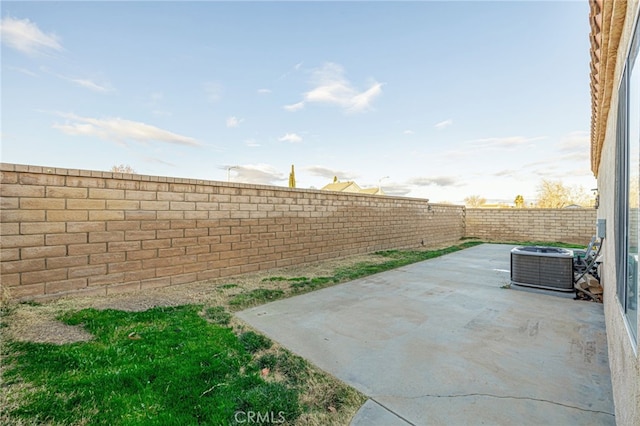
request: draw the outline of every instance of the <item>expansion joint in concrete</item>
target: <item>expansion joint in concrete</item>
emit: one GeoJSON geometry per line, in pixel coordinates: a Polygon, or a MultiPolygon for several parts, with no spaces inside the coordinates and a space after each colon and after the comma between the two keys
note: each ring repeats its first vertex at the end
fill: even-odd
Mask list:
{"type": "Polygon", "coordinates": [[[417,425],[401,415],[385,405],[379,401],[372,397],[368,398],[375,403],[403,421],[407,423],[407,425],[413,426],[417,426],[417,425]]]}

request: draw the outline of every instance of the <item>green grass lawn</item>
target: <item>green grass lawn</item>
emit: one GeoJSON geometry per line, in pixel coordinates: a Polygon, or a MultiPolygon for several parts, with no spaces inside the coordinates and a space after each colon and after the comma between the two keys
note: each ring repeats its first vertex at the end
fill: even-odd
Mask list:
{"type": "MultiPolygon", "coordinates": [[[[24,380],[30,384],[23,403],[11,413],[13,417],[39,423],[115,425],[189,425],[193,424],[222,425],[246,423],[246,413],[262,413],[263,419],[284,420],[291,424],[304,412],[315,408],[300,401],[300,392],[309,370],[307,362],[285,351],[268,352],[273,343],[264,336],[248,331],[237,334],[227,325],[230,317],[220,309],[203,309],[197,305],[167,308],[155,308],[142,312],[86,309],[60,318],[69,325],[82,325],[96,337],[93,341],[62,345],[21,342],[9,342],[6,362],[13,366],[4,374],[5,383],[24,380]]],[[[349,396],[349,389],[343,384],[337,391],[349,396]]],[[[331,402],[338,406],[340,400],[331,402]]]]}

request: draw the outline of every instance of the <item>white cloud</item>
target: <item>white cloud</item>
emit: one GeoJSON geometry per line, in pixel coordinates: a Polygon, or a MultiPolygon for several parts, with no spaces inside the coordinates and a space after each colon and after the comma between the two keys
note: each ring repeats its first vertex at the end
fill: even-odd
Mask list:
{"type": "Polygon", "coordinates": [[[534,170],[532,173],[542,178],[550,178],[560,180],[567,175],[565,171],[558,171],[556,167],[546,167],[546,168],[534,170]]]}
{"type": "Polygon", "coordinates": [[[434,127],[438,129],[443,129],[452,125],[453,124],[453,120],[452,119],[449,119],[442,121],[435,124],[434,127]]]}
{"type": "Polygon", "coordinates": [[[257,92],[260,94],[268,94],[272,93],[272,90],[264,88],[260,89],[259,88],[257,92]]]}
{"type": "Polygon", "coordinates": [[[329,168],[322,166],[310,166],[302,167],[301,170],[306,172],[312,175],[322,177],[329,179],[333,179],[335,177],[342,181],[347,181],[355,179],[358,175],[353,173],[329,168]]]}
{"type": "Polygon", "coordinates": [[[209,101],[212,102],[216,102],[220,100],[222,96],[223,89],[221,84],[216,82],[206,82],[204,85],[204,90],[206,94],[209,101]]]}
{"type": "Polygon", "coordinates": [[[374,99],[378,97],[382,92],[382,83],[373,81],[365,91],[358,91],[344,76],[345,73],[343,67],[338,64],[332,63],[327,63],[321,68],[313,71],[311,81],[314,88],[308,92],[305,93],[302,101],[291,105],[287,105],[283,108],[289,111],[296,111],[302,108],[307,103],[314,103],[327,104],[337,106],[349,113],[363,112],[371,109],[374,99]]]}
{"type": "Polygon", "coordinates": [[[576,151],[587,153],[590,153],[589,147],[590,145],[589,132],[583,131],[575,131],[568,134],[560,141],[560,145],[559,147],[561,151],[569,152],[576,151]]]}
{"type": "Polygon", "coordinates": [[[406,129],[408,130],[403,131],[403,134],[407,135],[411,135],[416,133],[415,132],[411,130],[406,129]]]}
{"type": "Polygon", "coordinates": [[[98,83],[91,79],[77,78],[59,74],[51,70],[46,67],[41,67],[41,71],[45,72],[63,80],[70,82],[80,87],[88,89],[97,92],[102,93],[106,93],[114,90],[108,84],[104,83],[98,83]]]}
{"type": "Polygon", "coordinates": [[[245,145],[249,147],[260,147],[261,145],[254,139],[248,139],[246,140],[245,141],[245,145]]]}
{"type": "Polygon", "coordinates": [[[245,119],[238,119],[237,117],[233,116],[226,118],[226,126],[229,128],[234,128],[239,126],[241,122],[245,121],[243,120],[245,119]]]}
{"type": "Polygon", "coordinates": [[[382,189],[386,194],[398,196],[404,196],[408,194],[412,191],[411,187],[405,184],[397,183],[391,183],[382,185],[382,189]]]}
{"type": "Polygon", "coordinates": [[[432,178],[422,177],[414,178],[409,180],[408,183],[412,185],[421,186],[457,186],[460,184],[456,178],[448,176],[441,176],[432,178]]]}
{"type": "Polygon", "coordinates": [[[232,180],[236,182],[272,185],[280,183],[286,179],[288,175],[286,176],[271,165],[263,164],[259,164],[255,165],[245,165],[234,167],[234,170],[236,175],[232,180]]]}
{"type": "Polygon", "coordinates": [[[297,143],[302,141],[304,139],[295,133],[286,133],[286,134],[278,139],[279,141],[286,142],[297,143]]]}
{"type": "Polygon", "coordinates": [[[143,157],[144,161],[151,163],[155,163],[164,165],[172,167],[176,167],[176,164],[166,161],[157,158],[151,157],[143,157]]]}
{"type": "Polygon", "coordinates": [[[300,110],[304,108],[304,102],[300,102],[293,104],[289,105],[285,105],[283,108],[288,111],[292,112],[300,110]]]}
{"type": "Polygon", "coordinates": [[[452,149],[448,150],[438,153],[434,153],[442,159],[441,161],[445,161],[458,160],[463,159],[477,154],[471,150],[467,149],[452,149]]]}
{"type": "Polygon", "coordinates": [[[474,149],[500,149],[520,147],[520,146],[530,144],[533,142],[546,139],[546,136],[534,137],[530,138],[519,136],[515,136],[511,137],[507,137],[497,138],[497,137],[477,139],[465,142],[474,146],[474,149]]]}
{"type": "Polygon", "coordinates": [[[583,151],[579,151],[569,152],[560,156],[555,158],[556,161],[562,161],[581,162],[588,163],[590,158],[590,152],[586,149],[583,151]]]}
{"type": "Polygon", "coordinates": [[[158,102],[164,99],[164,94],[161,92],[151,92],[149,96],[151,102],[158,102]]]}
{"type": "Polygon", "coordinates": [[[300,70],[303,64],[304,63],[300,62],[295,65],[288,71],[281,75],[278,79],[279,80],[285,79],[286,78],[290,75],[300,70]]]}
{"type": "Polygon", "coordinates": [[[527,163],[522,166],[524,168],[534,168],[540,166],[547,166],[551,163],[550,162],[547,158],[546,160],[540,160],[532,162],[527,163]]]}
{"type": "Polygon", "coordinates": [[[72,82],[81,87],[97,92],[104,93],[112,91],[113,90],[105,85],[101,85],[91,80],[87,79],[80,79],[68,78],[68,80],[72,82]]]}
{"type": "Polygon", "coordinates": [[[27,19],[18,19],[7,16],[0,21],[0,37],[3,43],[12,48],[28,55],[46,54],[57,51],[64,50],[57,37],[54,33],[46,34],[40,30],[36,24],[27,19]]]}
{"type": "Polygon", "coordinates": [[[382,83],[375,82],[369,89],[362,93],[353,96],[351,100],[351,104],[347,109],[348,112],[359,112],[367,110],[371,108],[370,106],[375,98],[382,93],[382,83]]]}
{"type": "Polygon", "coordinates": [[[32,77],[37,77],[38,75],[37,73],[27,69],[18,67],[8,66],[7,68],[21,73],[32,77]]]}
{"type": "Polygon", "coordinates": [[[54,124],[53,127],[67,134],[72,135],[92,136],[122,144],[126,144],[128,141],[147,142],[162,142],[180,145],[193,146],[201,146],[202,144],[193,138],[177,134],[148,124],[117,118],[100,119],[83,117],[68,113],[59,113],[61,117],[68,119],[68,122],[64,124],[54,124]]]}
{"type": "Polygon", "coordinates": [[[492,174],[493,176],[500,177],[512,177],[517,174],[517,170],[509,169],[505,169],[500,171],[499,171],[492,174]]]}

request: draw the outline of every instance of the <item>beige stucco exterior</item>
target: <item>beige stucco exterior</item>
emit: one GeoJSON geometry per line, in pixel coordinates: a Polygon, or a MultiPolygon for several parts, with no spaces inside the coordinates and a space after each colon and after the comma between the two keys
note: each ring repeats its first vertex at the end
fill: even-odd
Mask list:
{"type": "MultiPolygon", "coordinates": [[[[610,102],[606,108],[599,109],[595,105],[594,116],[596,134],[592,134],[592,165],[597,177],[600,201],[597,217],[606,220],[606,236],[603,246],[603,262],[601,268],[602,282],[604,286],[604,304],[609,358],[617,424],[635,426],[640,424],[640,360],[616,294],[616,264],[615,260],[616,240],[615,228],[616,214],[616,137],[618,89],[632,37],[638,11],[638,1],[612,1],[604,0],[604,7],[612,13],[617,10],[618,15],[615,20],[605,14],[603,18],[607,22],[615,21],[608,29],[603,25],[602,30],[620,34],[618,47],[608,46],[608,52],[615,52],[614,56],[608,58],[608,72],[600,74],[598,99],[607,98],[610,102]],[[624,19],[620,19],[620,9],[625,11],[624,19]],[[612,72],[611,67],[615,64],[612,72]]],[[[608,39],[610,35],[605,33],[601,39],[608,39]]],[[[592,59],[594,54],[592,43],[592,59]]],[[[592,1],[592,10],[595,2],[592,1]]]]}

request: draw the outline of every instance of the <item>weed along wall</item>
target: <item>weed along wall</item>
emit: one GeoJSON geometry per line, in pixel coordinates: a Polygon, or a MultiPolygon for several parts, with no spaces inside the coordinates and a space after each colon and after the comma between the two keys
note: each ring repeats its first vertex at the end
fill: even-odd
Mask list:
{"type": "Polygon", "coordinates": [[[587,245],[590,240],[595,233],[596,219],[596,210],[592,208],[570,209],[497,209],[466,208],[466,236],[479,238],[490,241],[534,241],[563,242],[587,245]]]}
{"type": "Polygon", "coordinates": [[[452,242],[464,236],[463,206],[428,205],[428,200],[330,192],[174,178],[6,164],[1,164],[1,278],[4,296],[16,299],[54,297],[65,294],[96,295],[159,287],[280,267],[384,249],[418,247],[423,240],[427,244],[452,242]]]}

